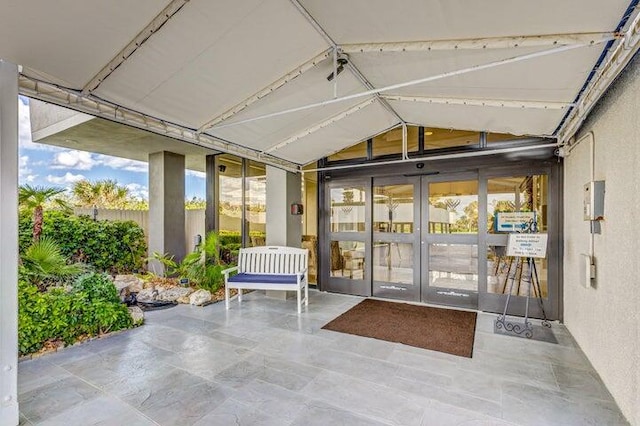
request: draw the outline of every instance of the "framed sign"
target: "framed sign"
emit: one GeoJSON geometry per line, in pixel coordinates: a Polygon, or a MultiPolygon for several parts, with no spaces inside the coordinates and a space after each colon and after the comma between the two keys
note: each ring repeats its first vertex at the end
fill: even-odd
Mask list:
{"type": "Polygon", "coordinates": [[[522,234],[514,233],[509,235],[507,249],[507,256],[519,257],[546,258],[547,240],[548,234],[522,234]]]}
{"type": "Polygon", "coordinates": [[[518,232],[526,229],[529,223],[536,220],[536,212],[497,212],[494,219],[494,228],[495,232],[518,232]]]}

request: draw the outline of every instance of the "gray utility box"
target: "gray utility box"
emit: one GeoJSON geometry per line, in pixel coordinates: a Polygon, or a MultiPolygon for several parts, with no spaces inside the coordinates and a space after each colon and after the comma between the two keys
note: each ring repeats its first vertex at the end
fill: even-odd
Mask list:
{"type": "Polygon", "coordinates": [[[584,215],[583,219],[586,221],[598,221],[604,219],[604,205],[605,181],[591,181],[584,185],[584,215]]]}

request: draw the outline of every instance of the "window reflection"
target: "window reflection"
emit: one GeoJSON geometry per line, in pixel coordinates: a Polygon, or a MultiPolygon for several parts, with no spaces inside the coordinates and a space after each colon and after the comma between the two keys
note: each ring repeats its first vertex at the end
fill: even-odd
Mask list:
{"type": "Polygon", "coordinates": [[[411,184],[399,185],[374,186],[374,195],[373,230],[377,232],[412,233],[413,231],[414,214],[413,185],[411,184]]]}
{"type": "Polygon", "coordinates": [[[254,161],[248,161],[248,167],[245,188],[245,204],[246,212],[245,216],[247,223],[250,246],[262,246],[266,245],[266,172],[265,165],[254,161]]]}
{"type": "Polygon", "coordinates": [[[548,192],[547,188],[548,178],[546,175],[535,175],[531,176],[521,176],[492,178],[488,180],[487,217],[487,228],[490,234],[500,232],[499,225],[497,221],[499,213],[522,212],[531,212],[536,222],[538,231],[542,232],[546,232],[547,228],[547,198],[548,192]]]}
{"type": "Polygon", "coordinates": [[[470,291],[477,291],[478,287],[478,254],[477,245],[451,244],[429,244],[429,272],[430,286],[470,291]]]}
{"type": "Polygon", "coordinates": [[[331,232],[364,232],[365,228],[365,190],[363,186],[347,186],[343,187],[335,187],[330,189],[331,207],[331,232]]]}
{"type": "Polygon", "coordinates": [[[429,233],[478,233],[478,181],[467,181],[439,182],[429,184],[429,233]]]}
{"type": "Polygon", "coordinates": [[[333,277],[341,277],[349,279],[364,279],[365,263],[365,249],[364,242],[348,241],[331,241],[330,248],[330,275],[333,277]]]}
{"type": "Polygon", "coordinates": [[[396,243],[377,241],[373,245],[373,280],[414,285],[413,268],[414,246],[410,243],[396,243]]]}

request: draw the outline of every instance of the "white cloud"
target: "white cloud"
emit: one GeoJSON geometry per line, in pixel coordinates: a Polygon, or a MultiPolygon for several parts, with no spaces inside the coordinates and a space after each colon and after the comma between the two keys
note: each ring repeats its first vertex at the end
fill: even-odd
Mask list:
{"type": "Polygon", "coordinates": [[[191,176],[203,179],[207,178],[206,177],[206,173],[198,171],[190,170],[186,170],[186,174],[187,176],[191,176]]]}
{"type": "Polygon", "coordinates": [[[125,185],[125,187],[129,190],[129,194],[133,197],[138,199],[147,200],[148,200],[149,196],[149,192],[147,187],[136,183],[130,183],[125,185]]]}
{"type": "Polygon", "coordinates": [[[145,162],[117,157],[113,157],[105,155],[100,154],[95,157],[97,164],[116,169],[129,171],[134,172],[148,172],[148,164],[145,162]]]}
{"type": "Polygon", "coordinates": [[[51,167],[55,169],[66,169],[87,170],[91,170],[94,165],[97,163],[89,152],[74,150],[69,150],[55,154],[52,162],[51,167]]]}
{"type": "Polygon", "coordinates": [[[46,178],[47,181],[51,183],[60,185],[71,184],[87,178],[84,175],[80,174],[75,175],[71,173],[67,172],[64,176],[58,176],[48,175],[46,178]]]}
{"type": "Polygon", "coordinates": [[[22,185],[22,183],[33,183],[38,175],[32,174],[33,171],[30,167],[29,157],[25,155],[19,157],[19,181],[22,185]]]}

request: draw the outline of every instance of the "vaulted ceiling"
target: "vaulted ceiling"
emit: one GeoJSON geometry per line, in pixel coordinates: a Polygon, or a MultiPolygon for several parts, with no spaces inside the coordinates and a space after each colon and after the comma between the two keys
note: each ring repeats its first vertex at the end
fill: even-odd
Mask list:
{"type": "Polygon", "coordinates": [[[564,0],[486,0],[478,3],[461,0],[215,0],[115,0],[7,1],[0,2],[0,58],[22,65],[21,92],[30,96],[211,148],[291,167],[301,166],[401,124],[563,138],[569,136],[584,112],[588,95],[597,100],[597,81],[604,78],[620,44],[637,51],[637,0],[564,0]]]}

